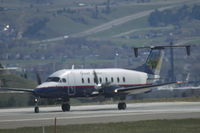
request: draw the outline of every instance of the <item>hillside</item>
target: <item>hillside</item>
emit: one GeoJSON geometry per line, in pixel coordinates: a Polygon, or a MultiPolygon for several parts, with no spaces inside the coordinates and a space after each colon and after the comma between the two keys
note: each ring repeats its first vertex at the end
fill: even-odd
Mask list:
{"type": "MultiPolygon", "coordinates": [[[[80,0],[82,1],[72,0],[68,1],[64,0],[39,0],[35,1],[27,0],[2,0],[0,3],[0,30],[0,59],[3,64],[25,68],[29,72],[36,70],[40,71],[42,76],[46,78],[48,74],[62,68],[70,68],[74,63],[76,68],[88,68],[123,67],[133,68],[143,63],[147,55],[141,53],[142,57],[138,59],[134,58],[131,49],[134,46],[157,45],[167,45],[173,39],[175,44],[198,44],[200,41],[199,34],[200,20],[196,20],[188,18],[183,20],[179,25],[174,24],[153,26],[148,22],[149,17],[156,9],[160,11],[170,10],[175,12],[185,5],[188,5],[188,10],[192,10],[194,5],[199,5],[199,1],[193,0],[125,0],[80,0]]],[[[177,73],[178,77],[182,77],[181,73],[186,67],[182,64],[190,65],[192,62],[198,62],[198,53],[199,47],[195,47],[192,57],[187,60],[183,51],[178,51],[178,56],[176,57],[177,65],[177,73]]],[[[200,64],[197,63],[194,70],[190,70],[193,75],[200,64]]]]}
{"type": "MultiPolygon", "coordinates": [[[[33,100],[32,96],[27,93],[14,92],[0,91],[0,107],[4,107],[21,106],[27,106],[28,103],[33,103],[33,100]]],[[[25,79],[15,74],[4,73],[3,75],[1,72],[0,77],[1,85],[6,87],[17,88],[34,88],[36,87],[36,83],[34,81],[25,79]]]]}

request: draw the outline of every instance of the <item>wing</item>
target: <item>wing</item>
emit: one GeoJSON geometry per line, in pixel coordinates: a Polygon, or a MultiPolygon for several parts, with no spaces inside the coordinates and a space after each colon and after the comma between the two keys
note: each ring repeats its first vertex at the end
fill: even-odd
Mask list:
{"type": "Polygon", "coordinates": [[[147,92],[148,91],[152,88],[153,88],[157,87],[162,86],[173,84],[179,84],[183,82],[170,82],[168,83],[157,84],[151,85],[138,86],[134,87],[123,87],[117,88],[113,91],[116,93],[125,92],[133,93],[134,94],[147,92]]]}
{"type": "Polygon", "coordinates": [[[15,92],[13,91],[18,92],[23,92],[34,93],[34,90],[33,89],[19,88],[12,88],[0,87],[0,91],[10,91],[15,92]]]}

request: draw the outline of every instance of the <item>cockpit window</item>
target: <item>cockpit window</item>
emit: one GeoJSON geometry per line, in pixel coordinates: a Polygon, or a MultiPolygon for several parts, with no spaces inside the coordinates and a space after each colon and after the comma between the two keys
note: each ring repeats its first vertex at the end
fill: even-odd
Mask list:
{"type": "Polygon", "coordinates": [[[65,83],[66,83],[66,79],[64,78],[62,78],[62,82],[65,83]]]}
{"type": "Polygon", "coordinates": [[[59,82],[60,80],[60,78],[58,77],[47,77],[49,78],[45,81],[48,82],[59,82]]]}

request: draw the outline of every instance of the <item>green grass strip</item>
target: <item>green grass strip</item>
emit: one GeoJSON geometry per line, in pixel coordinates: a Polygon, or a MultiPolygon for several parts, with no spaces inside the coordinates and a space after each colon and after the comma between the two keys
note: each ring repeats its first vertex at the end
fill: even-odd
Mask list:
{"type": "MultiPolygon", "coordinates": [[[[109,123],[105,124],[88,124],[76,125],[58,126],[57,129],[57,133],[199,133],[200,131],[200,119],[183,119],[179,120],[149,120],[147,121],[129,122],[109,123]]],[[[1,133],[42,133],[42,127],[36,127],[32,128],[30,127],[28,128],[7,129],[1,129],[0,132],[1,133]]],[[[50,127],[45,127],[45,132],[48,133],[53,133],[54,131],[54,127],[52,126],[48,126],[50,127]]]]}

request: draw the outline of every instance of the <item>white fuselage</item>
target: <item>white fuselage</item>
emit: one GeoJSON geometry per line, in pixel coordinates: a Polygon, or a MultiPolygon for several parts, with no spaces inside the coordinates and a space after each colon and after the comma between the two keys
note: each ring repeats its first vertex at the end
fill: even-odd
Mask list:
{"type": "MultiPolygon", "coordinates": [[[[38,86],[35,90],[35,94],[41,97],[48,98],[54,98],[75,97],[88,97],[97,95],[102,94],[101,89],[99,89],[106,84],[110,84],[108,85],[110,86],[104,87],[104,96],[108,96],[112,97],[115,93],[114,90],[118,88],[124,87],[128,87],[139,86],[147,85],[148,78],[148,74],[146,73],[132,70],[122,69],[117,69],[113,68],[115,69],[70,69],[72,70],[66,69],[60,70],[52,74],[48,77],[47,81],[38,86]],[[96,82],[95,81],[95,74],[98,81],[98,83],[96,82]]],[[[147,91],[146,89],[139,89],[141,90],[136,90],[130,93],[134,94],[139,93],[147,91]]]]}
{"type": "Polygon", "coordinates": [[[54,82],[48,81],[50,82],[45,82],[39,86],[40,88],[43,87],[49,87],[53,85],[58,86],[95,86],[96,84],[94,81],[94,71],[95,71],[98,77],[99,84],[102,84],[108,82],[116,85],[125,86],[142,85],[147,84],[148,74],[146,73],[132,70],[122,69],[70,69],[72,70],[67,69],[63,69],[56,72],[49,76],[50,77],[57,77],[60,79],[56,82],[54,82]]]}

